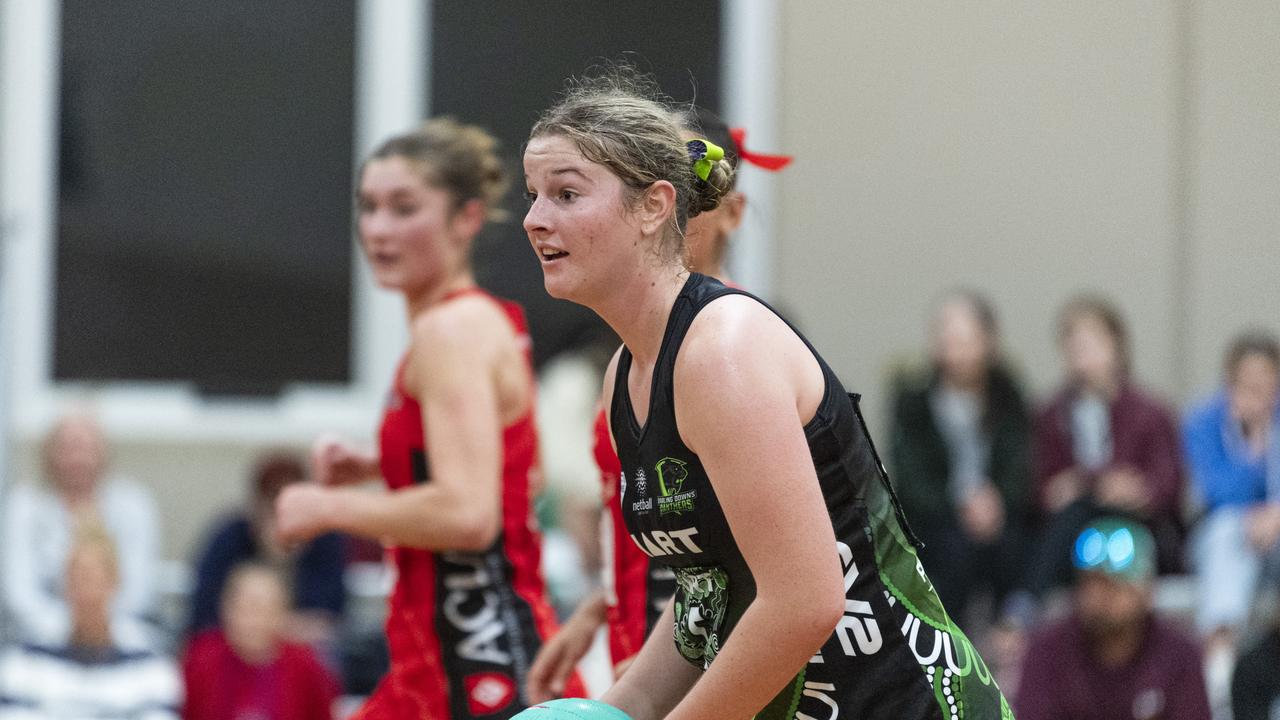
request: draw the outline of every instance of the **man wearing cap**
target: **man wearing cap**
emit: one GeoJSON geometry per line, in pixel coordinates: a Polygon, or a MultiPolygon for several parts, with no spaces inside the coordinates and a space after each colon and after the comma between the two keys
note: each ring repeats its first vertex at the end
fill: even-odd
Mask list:
{"type": "Polygon", "coordinates": [[[1141,524],[1117,517],[1103,517],[1088,525],[1073,544],[1072,560],[1077,572],[1071,612],[1066,618],[1038,632],[1029,643],[1015,705],[1019,720],[1210,720],[1210,711],[1205,691],[1200,649],[1186,636],[1155,616],[1151,600],[1156,559],[1153,537],[1141,524]]]}

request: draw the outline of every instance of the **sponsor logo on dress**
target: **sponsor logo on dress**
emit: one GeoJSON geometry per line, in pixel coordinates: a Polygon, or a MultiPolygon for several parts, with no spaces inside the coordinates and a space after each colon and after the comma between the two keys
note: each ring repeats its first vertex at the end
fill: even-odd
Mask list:
{"type": "Polygon", "coordinates": [[[678,568],[676,572],[677,589],[673,603],[675,618],[674,634],[677,650],[690,662],[701,664],[704,669],[708,668],[720,650],[723,638],[721,634],[728,606],[728,576],[725,570],[717,566],[678,568]]]}
{"type": "Polygon", "coordinates": [[[844,585],[846,596],[845,611],[837,625],[835,632],[846,655],[851,656],[876,654],[883,646],[883,638],[870,603],[865,600],[849,597],[850,591],[857,580],[859,573],[852,550],[846,543],[837,540],[837,550],[844,573],[844,585]]]}
{"type": "Polygon", "coordinates": [[[502,621],[500,603],[495,580],[486,567],[483,556],[461,553],[446,553],[443,557],[448,562],[441,565],[445,594],[440,610],[442,616],[459,636],[455,652],[465,660],[511,666],[513,660],[511,654],[505,647],[507,626],[502,621]]]}
{"type": "Polygon", "coordinates": [[[667,457],[658,462],[655,468],[658,474],[659,494],[657,501],[660,516],[671,514],[680,514],[693,511],[696,497],[696,490],[684,490],[683,485],[688,475],[687,462],[675,458],[667,457]]]}
{"type": "MultiPolygon", "coordinates": [[[[634,478],[634,492],[638,499],[634,500],[631,505],[632,512],[648,512],[652,510],[654,506],[654,501],[652,497],[646,497],[648,488],[644,467],[637,468],[634,478]]],[[[624,491],[625,489],[625,478],[624,480],[624,491]]]]}
{"type": "Polygon", "coordinates": [[[701,553],[702,549],[697,545],[693,538],[698,534],[698,530],[692,527],[679,530],[666,531],[654,530],[648,533],[643,532],[630,535],[633,541],[648,557],[657,557],[673,555],[683,555],[693,553],[701,553]]]}
{"type": "Polygon", "coordinates": [[[464,677],[464,686],[471,716],[489,715],[509,706],[516,696],[516,686],[513,678],[505,674],[493,672],[483,672],[464,677]]]}

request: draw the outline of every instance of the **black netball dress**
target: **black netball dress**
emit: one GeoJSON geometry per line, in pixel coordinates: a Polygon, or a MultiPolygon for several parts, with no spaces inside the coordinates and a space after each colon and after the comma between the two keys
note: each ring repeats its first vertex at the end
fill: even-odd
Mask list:
{"type": "MultiPolygon", "coordinates": [[[[845,577],[845,614],[820,650],[755,718],[762,720],[977,718],[1013,718],[988,668],[963,633],[949,619],[919,562],[910,533],[857,408],[857,396],[848,395],[830,367],[814,352],[825,378],[824,396],[815,415],[804,430],[834,532],[828,551],[838,554],[845,577]]],[[[632,357],[625,347],[620,355],[611,409],[612,430],[622,467],[618,497],[630,538],[644,553],[675,570],[676,578],[674,641],[682,657],[701,668],[709,667],[756,594],[755,583],[699,458],[682,443],[675,418],[673,372],[681,344],[694,318],[709,302],[729,294],[751,295],[695,273],[690,275],[671,309],[653,377],[646,426],[638,425],[627,388],[632,357]]],[[[788,503],[785,490],[771,488],[768,477],[750,479],[760,502],[788,503]]]]}

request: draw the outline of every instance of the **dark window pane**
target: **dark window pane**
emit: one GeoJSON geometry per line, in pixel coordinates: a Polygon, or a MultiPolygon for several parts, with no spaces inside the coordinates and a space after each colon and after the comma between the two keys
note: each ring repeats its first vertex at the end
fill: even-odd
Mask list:
{"type": "MultiPolygon", "coordinates": [[[[652,0],[645,2],[558,1],[448,0],[435,2],[432,10],[431,113],[448,114],[486,127],[500,139],[512,172],[521,177],[520,151],[537,116],[553,102],[567,78],[605,60],[629,59],[640,68],[653,73],[666,93],[680,101],[694,100],[713,111],[720,108],[720,3],[714,0],[652,0]]],[[[540,362],[602,331],[602,323],[587,309],[548,297],[543,287],[541,271],[520,225],[525,211],[519,179],[507,199],[512,220],[486,228],[475,247],[475,263],[481,284],[522,303],[529,312],[536,358],[540,362]]]]}
{"type": "Polygon", "coordinates": [[[354,58],[354,3],[301,0],[64,0],[62,22],[62,95],[54,366],[57,380],[186,380],[211,393],[271,393],[290,382],[343,382],[349,380],[351,323],[351,201],[354,58]]]}

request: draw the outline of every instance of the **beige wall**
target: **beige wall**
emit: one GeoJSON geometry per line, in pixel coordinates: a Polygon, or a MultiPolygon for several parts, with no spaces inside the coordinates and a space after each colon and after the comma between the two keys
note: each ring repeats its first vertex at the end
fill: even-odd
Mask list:
{"type": "Polygon", "coordinates": [[[1068,2],[904,3],[823,1],[784,4],[781,145],[800,158],[781,180],[776,295],[798,318],[852,389],[864,391],[873,410],[884,409],[884,376],[895,360],[920,353],[930,300],[946,287],[962,283],[987,291],[1001,312],[1007,348],[1038,395],[1050,390],[1060,372],[1052,331],[1056,308],[1081,288],[1102,291],[1119,302],[1131,324],[1138,377],[1175,401],[1195,395],[1215,380],[1222,343],[1246,320],[1280,327],[1280,82],[1280,45],[1274,43],[1280,9],[1263,1],[1203,10],[1168,2],[1090,3],[1068,2]]]}
{"type": "Polygon", "coordinates": [[[1193,41],[1194,115],[1193,191],[1191,209],[1190,275],[1187,291],[1191,339],[1186,351],[1192,360],[1192,379],[1199,386],[1212,382],[1220,362],[1220,348],[1241,324],[1269,326],[1274,331],[1280,328],[1280,41],[1280,4],[1267,0],[1227,3],[1201,2],[1195,11],[1193,41]]]}

